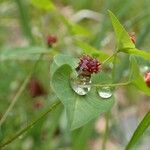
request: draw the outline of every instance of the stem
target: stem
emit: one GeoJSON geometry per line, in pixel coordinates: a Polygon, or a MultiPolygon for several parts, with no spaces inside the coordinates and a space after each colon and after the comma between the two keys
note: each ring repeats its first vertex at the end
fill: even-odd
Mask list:
{"type": "Polygon", "coordinates": [[[118,53],[118,51],[114,53],[109,57],[105,60],[103,61],[102,66],[112,58],[118,53]]]}
{"type": "Polygon", "coordinates": [[[22,93],[26,87],[26,86],[34,71],[34,70],[36,67],[39,61],[43,55],[41,54],[39,57],[39,58],[35,63],[32,70],[31,71],[26,78],[22,84],[20,88],[11,102],[9,106],[0,120],[0,128],[6,119],[10,111],[11,111],[15,104],[18,100],[22,93]]]}
{"type": "Polygon", "coordinates": [[[120,83],[106,84],[92,84],[92,86],[99,87],[104,87],[108,86],[108,87],[121,86],[125,86],[131,84],[132,81],[129,81],[124,83],[120,83]]]}
{"type": "Polygon", "coordinates": [[[60,103],[60,101],[56,101],[58,102],[53,103],[49,109],[45,112],[38,118],[34,121],[29,124],[24,128],[17,133],[8,140],[5,142],[1,144],[0,145],[0,149],[4,148],[5,146],[11,143],[15,140],[21,135],[23,134],[31,128],[38,122],[42,119],[50,112],[56,108],[60,103]]]}
{"type": "Polygon", "coordinates": [[[102,146],[102,150],[105,150],[106,149],[106,145],[108,137],[109,131],[109,122],[110,112],[107,112],[105,115],[105,117],[106,123],[104,136],[102,146]]]}
{"type": "Polygon", "coordinates": [[[116,67],[116,63],[117,53],[115,53],[114,57],[113,64],[112,77],[113,82],[115,82],[116,78],[115,80],[116,67]]]}
{"type": "Polygon", "coordinates": [[[26,78],[22,84],[20,88],[13,99],[6,111],[2,117],[0,121],[0,128],[1,126],[6,119],[9,113],[12,109],[15,104],[22,93],[26,86],[31,76],[31,74],[29,74],[26,78]]]}

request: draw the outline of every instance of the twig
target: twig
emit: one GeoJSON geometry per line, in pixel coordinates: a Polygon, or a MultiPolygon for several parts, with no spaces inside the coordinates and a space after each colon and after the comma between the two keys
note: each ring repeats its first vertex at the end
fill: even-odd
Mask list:
{"type": "Polygon", "coordinates": [[[13,99],[5,112],[0,121],[0,127],[1,127],[3,123],[6,119],[10,111],[11,111],[15,104],[18,100],[25,88],[28,82],[34,71],[34,70],[36,67],[39,61],[43,55],[41,54],[39,58],[35,63],[32,70],[31,71],[22,84],[20,88],[13,99]]]}
{"type": "Polygon", "coordinates": [[[124,83],[120,83],[106,84],[92,84],[92,86],[99,87],[106,87],[106,86],[110,87],[121,86],[125,86],[131,84],[132,81],[129,81],[124,83]]]}

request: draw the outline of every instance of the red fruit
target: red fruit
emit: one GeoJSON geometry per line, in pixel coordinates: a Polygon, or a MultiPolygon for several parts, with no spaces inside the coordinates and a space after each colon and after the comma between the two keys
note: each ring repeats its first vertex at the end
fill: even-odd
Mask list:
{"type": "Polygon", "coordinates": [[[44,95],[45,93],[44,89],[42,85],[37,79],[34,78],[30,80],[28,84],[28,87],[29,93],[32,97],[36,97],[44,95]]]}
{"type": "Polygon", "coordinates": [[[146,72],[148,73],[145,73],[144,77],[144,81],[145,81],[148,87],[150,87],[150,72],[146,72]]]}
{"type": "Polygon", "coordinates": [[[100,70],[101,63],[96,59],[91,57],[87,55],[83,55],[80,59],[79,65],[76,69],[80,76],[81,75],[89,76],[94,73],[98,73],[100,70]]]}
{"type": "Polygon", "coordinates": [[[56,36],[48,35],[47,38],[47,45],[50,47],[55,43],[57,42],[57,37],[56,36]]]}
{"type": "Polygon", "coordinates": [[[136,39],[135,34],[133,31],[132,33],[128,33],[130,37],[130,38],[134,44],[136,43],[136,39]]]}

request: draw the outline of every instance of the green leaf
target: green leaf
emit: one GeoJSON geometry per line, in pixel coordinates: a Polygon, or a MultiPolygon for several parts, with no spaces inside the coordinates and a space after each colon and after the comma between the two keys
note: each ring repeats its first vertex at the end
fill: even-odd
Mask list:
{"type": "Polygon", "coordinates": [[[72,133],[72,149],[75,150],[87,150],[88,148],[88,143],[89,139],[93,132],[93,129],[95,124],[95,120],[92,120],[83,127],[78,129],[79,130],[74,130],[72,133]]]}
{"type": "Polygon", "coordinates": [[[17,14],[19,14],[19,20],[21,25],[21,29],[26,37],[29,39],[31,44],[34,44],[35,43],[34,38],[32,34],[32,32],[30,24],[30,16],[27,10],[28,10],[28,8],[26,2],[28,1],[16,0],[15,0],[18,10],[17,14]]]}
{"type": "Polygon", "coordinates": [[[145,59],[150,60],[150,53],[140,50],[136,48],[128,48],[124,49],[119,50],[121,51],[129,54],[133,54],[137,56],[143,57],[145,59]]]}
{"type": "Polygon", "coordinates": [[[84,27],[80,26],[82,25],[70,23],[72,32],[75,34],[86,36],[90,36],[91,35],[90,31],[89,31],[84,27]]]}
{"type": "Polygon", "coordinates": [[[131,40],[128,34],[128,33],[125,29],[121,24],[115,15],[110,11],[107,12],[109,12],[109,16],[110,16],[113,27],[116,35],[118,50],[126,48],[135,48],[135,45],[134,44],[131,40]]]}
{"type": "Polygon", "coordinates": [[[18,59],[22,60],[21,59],[23,60],[27,58],[29,58],[33,59],[38,57],[40,55],[38,54],[46,53],[50,53],[52,52],[48,49],[44,47],[36,47],[32,46],[34,47],[30,46],[32,47],[28,47],[12,48],[2,48],[2,51],[0,53],[0,58],[1,60],[10,59],[18,59]]]}
{"type": "Polygon", "coordinates": [[[141,137],[146,130],[150,125],[150,110],[145,116],[135,131],[132,137],[126,147],[126,150],[131,150],[131,149],[135,144],[141,137]]]}
{"type": "Polygon", "coordinates": [[[70,20],[64,17],[64,16],[60,14],[59,16],[61,20],[68,29],[71,34],[76,35],[87,36],[91,36],[91,32],[84,27],[81,26],[81,25],[73,23],[74,22],[68,21],[70,20]]]}
{"type": "Polygon", "coordinates": [[[36,8],[46,10],[44,11],[54,10],[55,8],[54,4],[50,1],[52,0],[33,0],[31,1],[32,5],[34,5],[36,8]]]}
{"type": "Polygon", "coordinates": [[[83,48],[83,51],[84,53],[92,56],[97,58],[101,61],[102,61],[106,60],[109,56],[109,55],[102,51],[95,48],[88,44],[84,42],[78,41],[76,41],[76,43],[82,50],[83,48]]]}
{"type": "Polygon", "coordinates": [[[67,64],[71,66],[72,68],[72,69],[77,67],[78,60],[71,56],[62,54],[61,54],[54,56],[53,63],[51,65],[51,72],[50,73],[52,78],[53,73],[62,65],[67,64]]]}
{"type": "Polygon", "coordinates": [[[130,67],[131,72],[130,76],[130,80],[132,80],[132,84],[136,87],[141,91],[150,96],[150,89],[146,84],[144,80],[144,79],[143,75],[142,77],[139,71],[138,65],[136,60],[134,56],[133,55],[130,59],[131,65],[131,69],[130,67]]]}
{"type": "Polygon", "coordinates": [[[113,96],[110,98],[106,100],[100,98],[95,87],[92,87],[90,92],[86,95],[85,96],[81,96],[75,93],[72,89],[70,85],[70,75],[72,72],[72,68],[70,65],[64,64],[66,65],[63,65],[56,70],[52,77],[52,85],[53,89],[57,96],[63,104],[65,107],[67,114],[67,116],[71,130],[78,128],[82,126],[91,120],[98,116],[102,113],[106,112],[109,110],[110,110],[114,103],[114,98],[113,96]]]}

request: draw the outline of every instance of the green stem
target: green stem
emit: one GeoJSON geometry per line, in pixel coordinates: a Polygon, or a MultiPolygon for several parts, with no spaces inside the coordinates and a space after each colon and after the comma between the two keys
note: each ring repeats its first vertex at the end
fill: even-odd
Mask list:
{"type": "Polygon", "coordinates": [[[4,148],[6,146],[11,143],[15,140],[20,136],[23,134],[31,128],[38,122],[42,119],[50,112],[56,108],[60,103],[60,101],[56,101],[58,102],[53,103],[49,109],[45,112],[38,118],[34,121],[29,124],[24,128],[17,133],[15,135],[5,142],[0,144],[0,149],[4,148]]]}
{"type": "Polygon", "coordinates": [[[109,57],[105,60],[103,61],[102,66],[115,56],[118,52],[118,51],[114,53],[109,57]]]}
{"type": "Polygon", "coordinates": [[[92,86],[99,87],[106,87],[106,86],[110,87],[121,86],[125,86],[131,84],[132,81],[129,81],[124,83],[120,83],[106,84],[92,84],[92,86]]]}
{"type": "Polygon", "coordinates": [[[11,102],[9,106],[2,117],[0,121],[0,128],[6,119],[9,113],[12,109],[20,96],[24,90],[31,76],[31,74],[29,74],[26,78],[22,84],[20,88],[11,102]]]}
{"type": "Polygon", "coordinates": [[[29,39],[31,44],[34,44],[34,39],[32,33],[31,28],[29,23],[30,21],[27,9],[28,9],[25,3],[24,2],[26,1],[19,0],[15,0],[17,8],[18,8],[19,19],[22,27],[22,30],[25,36],[29,39]]]}
{"type": "Polygon", "coordinates": [[[18,100],[22,93],[26,87],[26,86],[34,71],[34,70],[36,67],[39,61],[43,55],[41,54],[39,57],[39,58],[35,63],[32,69],[22,84],[20,88],[13,99],[12,100],[10,104],[4,114],[0,120],[0,128],[6,119],[9,113],[12,109],[18,100]]]}
{"type": "Polygon", "coordinates": [[[102,146],[102,150],[105,150],[106,148],[107,141],[109,133],[109,122],[110,112],[107,112],[105,115],[106,124],[105,129],[103,141],[102,146]]]}

